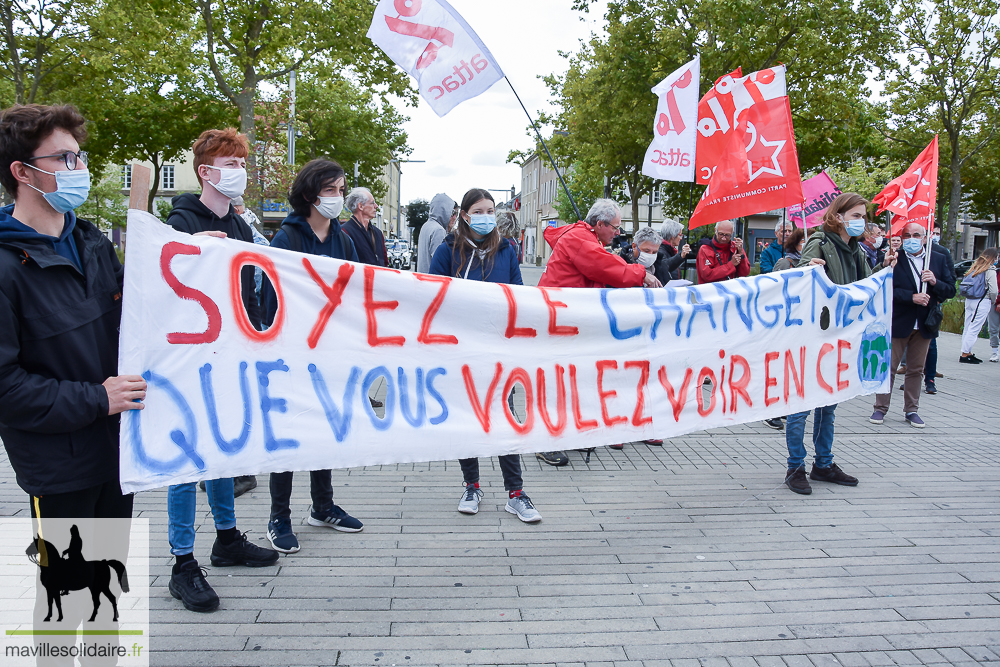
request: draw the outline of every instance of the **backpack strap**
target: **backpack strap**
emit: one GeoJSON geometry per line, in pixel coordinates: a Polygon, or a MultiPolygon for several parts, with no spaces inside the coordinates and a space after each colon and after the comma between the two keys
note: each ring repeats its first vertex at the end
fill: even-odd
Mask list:
{"type": "Polygon", "coordinates": [[[344,259],[347,261],[351,261],[351,255],[356,253],[353,240],[341,226],[340,233],[341,241],[345,256],[344,259]]]}
{"type": "Polygon", "coordinates": [[[283,223],[280,227],[280,230],[285,232],[286,235],[289,240],[290,247],[289,249],[296,252],[302,252],[302,241],[301,234],[292,225],[283,223]]]}

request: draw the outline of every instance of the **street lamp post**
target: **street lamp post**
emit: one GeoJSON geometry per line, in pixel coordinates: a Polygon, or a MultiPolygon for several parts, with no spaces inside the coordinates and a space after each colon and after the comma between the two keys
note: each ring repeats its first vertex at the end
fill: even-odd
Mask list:
{"type": "MultiPolygon", "coordinates": [[[[397,186],[397,225],[396,232],[397,238],[401,238],[401,166],[398,167],[397,186]]],[[[390,159],[390,178],[391,176],[391,166],[394,162],[399,165],[403,163],[422,163],[426,161],[422,160],[406,160],[390,159]]]]}

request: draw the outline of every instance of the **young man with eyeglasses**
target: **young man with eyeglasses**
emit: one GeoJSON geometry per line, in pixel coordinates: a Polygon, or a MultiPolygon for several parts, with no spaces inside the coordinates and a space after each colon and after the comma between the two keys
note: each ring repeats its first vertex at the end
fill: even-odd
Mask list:
{"type": "Polygon", "coordinates": [[[0,113],[0,181],[15,203],[0,209],[0,433],[19,486],[30,495],[31,517],[98,518],[131,518],[133,496],[121,494],[119,472],[119,412],[141,408],[147,385],[140,376],[118,376],[117,366],[123,271],[113,245],[96,225],[76,217],[74,210],[87,199],[91,185],[86,153],[79,150],[86,137],[84,119],[73,106],[16,105],[0,113]]]}

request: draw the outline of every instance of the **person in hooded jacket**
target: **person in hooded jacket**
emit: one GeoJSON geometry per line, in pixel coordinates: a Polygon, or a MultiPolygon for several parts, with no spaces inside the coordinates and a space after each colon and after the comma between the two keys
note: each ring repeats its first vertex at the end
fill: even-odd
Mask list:
{"type": "MultiPolygon", "coordinates": [[[[463,198],[455,231],[447,236],[436,251],[431,262],[429,273],[463,279],[517,285],[523,285],[517,254],[512,244],[499,233],[493,196],[486,190],[477,188],[467,192],[463,198]]],[[[536,523],[542,518],[523,488],[520,455],[512,454],[500,456],[499,461],[508,498],[504,509],[526,523],[536,523]]],[[[465,487],[458,508],[460,513],[477,514],[484,493],[480,488],[479,458],[460,459],[465,487]]]]}
{"type": "Polygon", "coordinates": [[[441,193],[434,196],[430,202],[427,222],[419,229],[416,273],[428,273],[435,253],[451,229],[456,217],[456,203],[447,195],[441,193]]]}
{"type": "MultiPolygon", "coordinates": [[[[271,247],[355,262],[359,262],[356,248],[350,236],[341,227],[339,216],[343,209],[345,181],[344,171],[338,163],[324,159],[316,159],[306,164],[297,175],[290,189],[288,200],[292,210],[272,239],[271,247]]],[[[294,473],[286,471],[270,473],[271,511],[266,534],[275,550],[285,553],[295,553],[301,548],[292,529],[290,503],[294,473]]],[[[310,472],[311,507],[306,520],[309,525],[330,528],[342,532],[361,532],[364,524],[333,503],[332,472],[328,469],[310,472]]],[[[278,304],[277,296],[269,279],[265,274],[262,289],[262,306],[265,324],[269,326],[274,320],[278,304]]]]}
{"type": "MultiPolygon", "coordinates": [[[[177,230],[191,234],[230,238],[252,244],[253,238],[248,225],[232,206],[232,199],[243,194],[247,183],[246,158],[249,154],[249,144],[246,137],[233,128],[222,130],[205,130],[193,145],[193,166],[203,190],[200,196],[188,193],[176,196],[166,222],[177,230]]],[[[208,583],[194,555],[197,492],[195,482],[173,485],[168,488],[168,538],[175,560],[168,585],[168,591],[190,611],[209,612],[219,607],[219,597],[208,583]]],[[[255,567],[271,565],[279,559],[277,552],[254,545],[236,526],[234,478],[207,480],[205,486],[216,529],[216,539],[211,552],[211,563],[216,567],[241,565],[255,567]]],[[[245,266],[241,272],[241,297],[250,323],[260,330],[260,314],[254,279],[254,266],[245,266]]],[[[246,491],[257,486],[253,475],[238,479],[246,491]]]]}
{"type": "MultiPolygon", "coordinates": [[[[830,281],[838,285],[845,285],[866,278],[872,274],[865,252],[859,245],[859,239],[866,231],[869,201],[857,194],[848,192],[837,196],[825,212],[821,230],[810,233],[797,264],[797,269],[819,263],[814,260],[822,260],[824,269],[830,281]]],[[[813,435],[815,454],[814,463],[807,479],[805,468],[806,449],[804,444],[805,424],[810,412],[806,411],[787,416],[786,441],[788,454],[785,484],[792,492],[807,495],[812,492],[808,479],[846,486],[857,486],[858,479],[843,472],[834,461],[833,448],[835,405],[815,408],[813,435]]],[[[883,266],[895,266],[896,256],[891,250],[886,253],[883,266]]]]}
{"type": "Polygon", "coordinates": [[[19,487],[29,494],[31,517],[100,518],[131,518],[133,496],[121,493],[119,473],[119,413],[142,407],[147,383],[139,375],[118,376],[117,363],[124,272],[111,241],[92,223],[76,217],[73,211],[88,198],[90,183],[86,154],[79,149],[86,136],[84,119],[73,106],[16,105],[0,113],[0,183],[15,202],[0,209],[0,434],[19,487]]]}

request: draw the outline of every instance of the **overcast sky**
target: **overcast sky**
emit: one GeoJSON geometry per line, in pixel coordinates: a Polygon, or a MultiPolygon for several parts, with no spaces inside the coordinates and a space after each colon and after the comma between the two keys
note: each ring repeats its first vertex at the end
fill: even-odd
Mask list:
{"type": "MultiPolygon", "coordinates": [[[[440,119],[422,99],[417,108],[400,106],[402,113],[411,118],[404,126],[412,152],[408,159],[427,161],[402,165],[401,200],[403,205],[417,198],[430,200],[436,193],[444,192],[459,202],[467,190],[474,187],[509,190],[512,185],[520,192],[520,168],[505,162],[510,149],[530,149],[534,145],[526,134],[528,120],[506,82],[500,81],[484,94],[463,103],[440,119]]],[[[488,47],[532,114],[541,109],[550,110],[548,90],[538,76],[565,72],[567,62],[558,51],[577,51],[580,39],[585,39],[602,24],[607,2],[600,0],[592,6],[589,15],[570,10],[571,0],[505,0],[501,2],[484,2],[480,0],[450,0],[450,4],[462,15],[488,47]]],[[[499,201],[508,198],[501,193],[493,193],[499,201]]]]}

